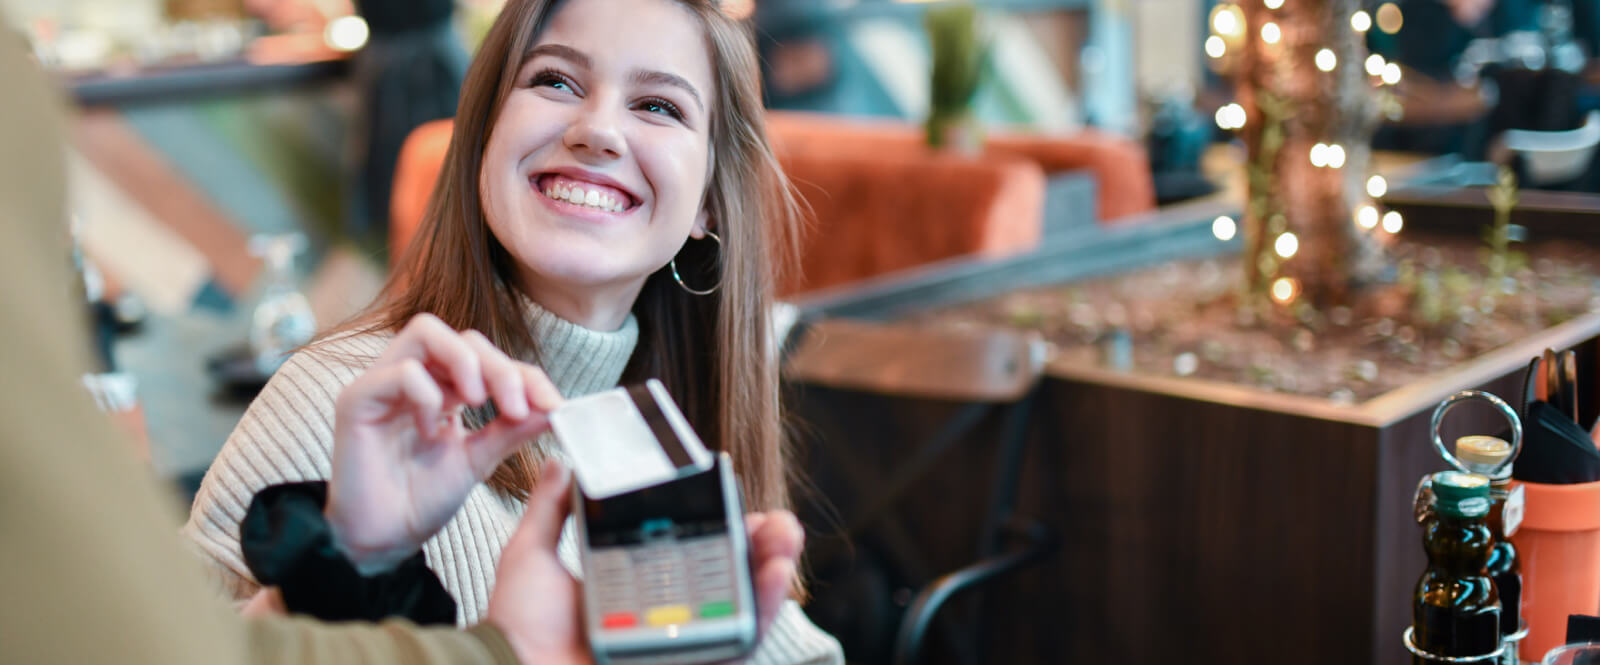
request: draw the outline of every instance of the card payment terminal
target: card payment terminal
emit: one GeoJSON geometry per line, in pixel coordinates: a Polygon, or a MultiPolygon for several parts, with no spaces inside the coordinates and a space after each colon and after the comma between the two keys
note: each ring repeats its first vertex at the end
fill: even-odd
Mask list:
{"type": "Polygon", "coordinates": [[[724,452],[709,469],[660,484],[598,500],[587,498],[575,483],[575,510],[585,581],[585,621],[592,650],[599,663],[651,664],[711,662],[741,657],[754,648],[756,625],[747,537],[739,487],[728,457],[724,452]]]}

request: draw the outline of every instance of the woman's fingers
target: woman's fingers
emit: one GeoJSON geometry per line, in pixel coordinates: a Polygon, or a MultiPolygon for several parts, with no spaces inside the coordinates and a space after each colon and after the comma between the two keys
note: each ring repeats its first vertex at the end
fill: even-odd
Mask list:
{"type": "Polygon", "coordinates": [[[446,393],[417,360],[409,359],[402,362],[372,369],[358,378],[343,390],[338,398],[340,417],[353,419],[352,423],[373,422],[389,419],[396,410],[412,415],[419,431],[429,436],[436,436],[439,426],[440,414],[445,405],[446,393]]]}
{"type": "Polygon", "coordinates": [[[464,401],[474,406],[482,405],[488,398],[479,353],[463,336],[435,316],[424,313],[413,317],[391,343],[374,367],[391,364],[398,364],[409,359],[442,369],[464,401]]]}
{"type": "Polygon", "coordinates": [[[523,445],[546,431],[550,425],[548,419],[543,413],[536,413],[522,420],[499,419],[469,437],[465,442],[465,450],[472,473],[480,481],[488,477],[500,463],[523,445]]]}
{"type": "Polygon", "coordinates": [[[506,355],[481,333],[475,330],[469,330],[460,334],[462,338],[478,355],[480,370],[489,393],[493,398],[500,414],[518,420],[526,418],[529,412],[523,375],[518,363],[506,355]]]}
{"type": "Polygon", "coordinates": [[[399,365],[402,390],[407,400],[418,431],[430,438],[437,437],[441,429],[447,426],[443,412],[445,397],[444,392],[418,361],[409,359],[399,365]]]}
{"type": "Polygon", "coordinates": [[[527,392],[529,406],[536,412],[547,414],[559,408],[564,402],[564,398],[558,389],[543,370],[535,366],[526,364],[519,364],[520,369],[527,392]]]}

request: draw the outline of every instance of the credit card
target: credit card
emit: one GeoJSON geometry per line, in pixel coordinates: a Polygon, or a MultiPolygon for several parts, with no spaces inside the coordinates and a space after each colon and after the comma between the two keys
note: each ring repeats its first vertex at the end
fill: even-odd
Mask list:
{"type": "Polygon", "coordinates": [[[551,428],[574,468],[574,475],[585,495],[594,499],[601,499],[659,484],[711,468],[714,458],[693,430],[665,388],[658,380],[650,379],[645,384],[618,388],[570,400],[551,414],[551,428]]]}

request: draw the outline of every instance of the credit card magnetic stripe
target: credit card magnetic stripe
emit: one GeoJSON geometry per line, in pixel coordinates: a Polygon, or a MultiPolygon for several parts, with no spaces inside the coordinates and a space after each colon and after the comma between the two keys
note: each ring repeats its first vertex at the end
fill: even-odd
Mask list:
{"type": "Polygon", "coordinates": [[[628,388],[627,392],[641,415],[659,442],[663,451],[674,466],[680,469],[691,466],[694,462],[685,445],[671,425],[646,385],[637,385],[628,388]]]}

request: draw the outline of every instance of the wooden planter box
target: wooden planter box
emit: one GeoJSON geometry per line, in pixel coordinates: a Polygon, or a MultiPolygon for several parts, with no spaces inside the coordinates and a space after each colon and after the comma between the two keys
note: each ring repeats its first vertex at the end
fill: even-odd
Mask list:
{"type": "MultiPolygon", "coordinates": [[[[1410,621],[1410,594],[1424,564],[1420,530],[1411,517],[1413,492],[1422,475],[1445,468],[1428,442],[1428,422],[1436,403],[1460,389],[1481,388],[1509,398],[1519,393],[1525,363],[1545,348],[1578,348],[1582,367],[1595,366],[1600,314],[1589,314],[1364,403],[1350,405],[1200,380],[1134,374],[1058,364],[1047,366],[1031,414],[1016,512],[1043,520],[1062,536],[1063,547],[1050,561],[985,587],[981,607],[956,607],[957,620],[981,626],[981,643],[929,644],[939,659],[966,649],[982,663],[1409,663],[1399,637],[1410,621]]],[[[804,304],[812,321],[840,317],[892,324],[898,314],[1037,284],[1092,275],[1096,265],[1137,266],[1224,250],[1194,232],[1210,220],[1204,215],[1145,237],[1107,236],[1077,248],[1061,246],[996,264],[954,263],[804,304]]],[[[846,521],[864,498],[846,476],[887,477],[914,456],[918,447],[961,405],[947,400],[864,393],[801,379],[791,381],[789,400],[809,448],[808,474],[846,521]],[[826,457],[841,446],[852,451],[849,470],[826,457]]],[[[996,417],[949,452],[897,509],[902,547],[918,548],[920,570],[903,572],[909,588],[973,559],[988,499],[1001,421],[996,417]]],[[[1486,406],[1452,411],[1446,437],[1501,430],[1504,426],[1486,406]]],[[[830,551],[830,532],[812,520],[820,551],[830,551]]],[[[903,357],[885,363],[938,363],[940,358],[903,357]]]]}

